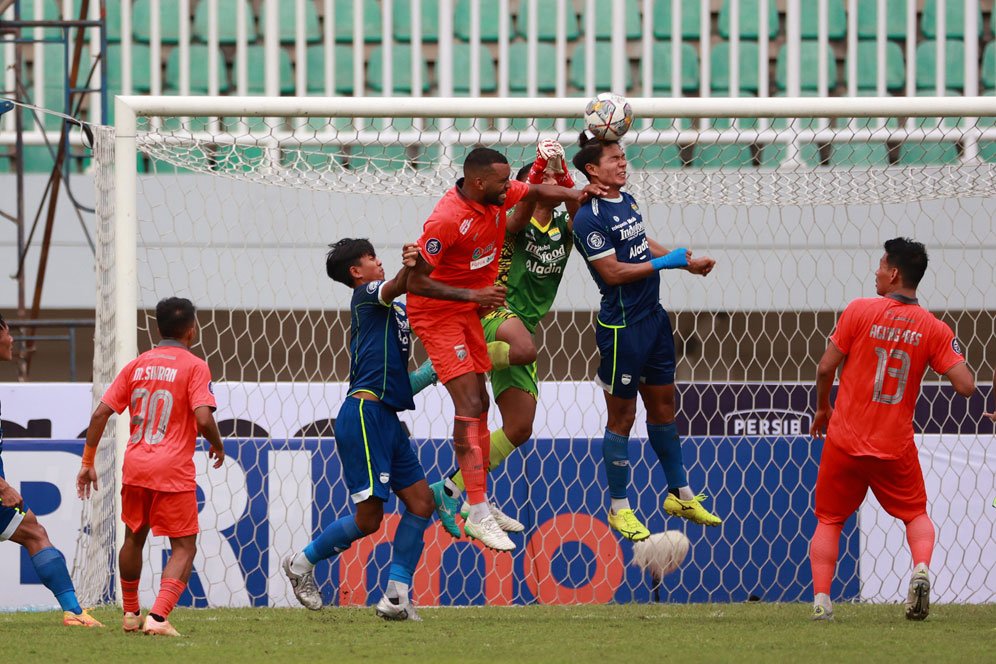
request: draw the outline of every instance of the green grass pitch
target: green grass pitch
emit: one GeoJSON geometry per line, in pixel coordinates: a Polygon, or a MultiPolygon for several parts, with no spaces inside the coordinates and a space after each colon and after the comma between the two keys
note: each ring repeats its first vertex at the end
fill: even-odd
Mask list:
{"type": "Polygon", "coordinates": [[[373,609],[327,608],[320,613],[297,609],[177,609],[170,619],[184,637],[177,639],[124,634],[120,628],[120,613],[114,608],[97,609],[92,613],[108,626],[101,631],[62,627],[60,613],[0,613],[0,633],[4,634],[3,662],[130,662],[247,664],[251,662],[390,662],[396,658],[422,662],[567,662],[571,664],[644,661],[699,662],[788,662],[811,661],[850,662],[990,662],[996,642],[996,605],[935,606],[926,622],[913,623],[904,619],[902,605],[837,604],[835,623],[810,623],[808,604],[733,604],[488,607],[420,609],[423,623],[387,623],[375,617],[373,609]]]}

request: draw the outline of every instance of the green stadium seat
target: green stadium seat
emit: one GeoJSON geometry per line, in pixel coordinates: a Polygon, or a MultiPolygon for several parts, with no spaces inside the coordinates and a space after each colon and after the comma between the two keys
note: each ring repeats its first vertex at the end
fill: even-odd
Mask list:
{"type": "MultiPolygon", "coordinates": [[[[523,92],[527,90],[528,76],[528,42],[518,41],[509,45],[509,89],[513,92],[523,92]]],[[[535,68],[537,79],[537,92],[552,92],[556,90],[556,67],[550,66],[539,66],[535,68]]],[[[553,63],[557,62],[555,45],[549,43],[541,42],[537,44],[536,58],[538,63],[553,63]]]]}
{"type": "MultiPolygon", "coordinates": [[[[996,88],[996,42],[990,42],[985,46],[982,57],[982,64],[980,73],[981,81],[983,88],[989,90],[996,88]]],[[[993,14],[996,15],[996,10],[993,14]]]]}
{"type": "MultiPolygon", "coordinates": [[[[905,39],[907,32],[906,16],[907,12],[907,0],[887,0],[886,11],[886,38],[891,39],[905,39]]],[[[878,24],[877,9],[877,0],[858,0],[858,39],[873,39],[877,37],[878,24]]]]}
{"type": "Polygon", "coordinates": [[[859,168],[862,167],[884,167],[889,165],[889,153],[888,146],[884,143],[856,142],[852,143],[839,143],[832,145],[829,161],[830,166],[859,168]]]}
{"type": "MultiPolygon", "coordinates": [[[[223,53],[219,48],[212,56],[207,45],[193,43],[190,47],[189,57],[190,61],[189,86],[191,94],[205,94],[209,92],[208,81],[208,69],[206,65],[210,56],[217,59],[219,94],[226,94],[230,88],[226,65],[223,53]]],[[[174,94],[180,91],[180,50],[178,46],[171,51],[167,60],[164,87],[174,94]]]]}
{"type": "MultiPolygon", "coordinates": [[[[180,4],[178,0],[160,0],[160,12],[156,20],[159,26],[160,38],[163,44],[175,44],[179,42],[180,22],[179,12],[180,4]]],[[[136,41],[147,43],[151,41],[151,22],[153,18],[151,12],[151,0],[136,0],[132,7],[132,28],[133,36],[136,41]]]]}
{"type": "MultiPolygon", "coordinates": [[[[757,93],[759,89],[759,47],[757,42],[747,41],[740,41],[737,56],[739,66],[739,90],[757,93]]],[[[712,50],[710,63],[711,71],[710,83],[712,90],[724,90],[730,88],[730,42],[723,41],[714,45],[712,50]]],[[[766,68],[769,63],[764,63],[766,68]]]]}
{"type": "MultiPolygon", "coordinates": [[[[978,153],[979,157],[986,162],[991,163],[996,162],[996,141],[988,140],[990,141],[979,140],[978,145],[978,153]]],[[[989,130],[996,126],[996,117],[983,117],[978,119],[978,128],[989,130]]],[[[991,89],[984,92],[984,96],[992,96],[996,95],[996,90],[991,89]]]]}
{"type": "MultiPolygon", "coordinates": [[[[247,95],[265,95],[265,46],[260,44],[247,46],[247,60],[248,86],[247,95]]],[[[295,90],[295,78],[291,58],[287,50],[280,48],[278,52],[279,89],[281,94],[292,94],[295,90]]]]}
{"type": "MultiPolygon", "coordinates": [[[[800,89],[804,91],[818,91],[818,73],[819,42],[813,40],[809,41],[803,40],[800,45],[800,89]]],[[[776,64],[776,80],[777,88],[781,91],[787,90],[787,60],[788,52],[787,45],[782,47],[778,54],[776,64]]],[[[826,68],[828,90],[832,92],[837,84],[837,67],[835,57],[832,50],[828,44],[826,52],[827,61],[826,68]]]]}
{"type": "MultiPolygon", "coordinates": [[[[48,173],[52,171],[55,161],[47,146],[23,146],[22,161],[23,168],[26,173],[48,173]]],[[[57,149],[58,138],[53,141],[52,149],[57,149]]]]}
{"type": "Polygon", "coordinates": [[[681,148],[675,144],[656,143],[647,145],[631,146],[627,147],[626,154],[628,167],[637,170],[652,170],[679,169],[686,165],[682,157],[681,148]]]}
{"type": "MultiPolygon", "coordinates": [[[[681,39],[698,40],[701,35],[701,0],[681,0],[681,39]]],[[[653,33],[655,38],[663,40],[670,40],[673,36],[671,0],[657,0],[654,4],[653,21],[653,33]]]]}
{"type": "MultiPolygon", "coordinates": [[[[693,166],[709,169],[744,168],[754,166],[754,149],[751,145],[741,144],[697,144],[694,149],[693,166]]],[[[735,126],[740,129],[755,129],[759,124],[756,119],[740,119],[734,125],[734,121],[728,118],[711,119],[710,128],[720,131],[726,130],[735,126]]]]}
{"type": "MultiPolygon", "coordinates": [[[[284,1],[279,3],[279,28],[280,42],[284,44],[296,43],[297,33],[297,19],[296,2],[284,1]]],[[[311,0],[306,0],[304,5],[305,11],[304,17],[305,33],[305,40],[309,43],[322,42],[322,32],[315,3],[311,0]]],[[[264,31],[264,27],[261,22],[261,35],[264,31]]]]}
{"type": "MultiPolygon", "coordinates": [[[[760,13],[759,4],[757,0],[741,0],[739,7],[739,37],[743,39],[757,39],[761,36],[760,13]]],[[[725,0],[720,10],[718,18],[719,35],[726,39],[730,37],[730,5],[729,0],[725,0]]],[[[779,27],[777,7],[777,2],[769,0],[768,5],[768,37],[773,40],[779,33],[779,27]]]]}
{"type": "MultiPolygon", "coordinates": [[[[949,38],[962,38],[966,36],[965,25],[965,3],[961,0],[947,0],[945,15],[945,36],[949,38]]],[[[938,5],[937,0],[926,0],[921,19],[921,28],[925,36],[932,40],[938,37],[937,25],[938,11],[938,5]]],[[[981,37],[983,33],[983,24],[981,5],[977,5],[977,37],[981,37]]]]}
{"type": "MultiPolygon", "coordinates": [[[[918,90],[935,90],[937,83],[937,42],[929,40],[920,43],[916,50],[916,83],[918,90]]],[[[960,41],[945,41],[945,74],[944,87],[949,90],[964,88],[965,61],[964,43],[960,41]]]]}
{"type": "MultiPolygon", "coordinates": [[[[395,40],[403,42],[411,42],[412,28],[411,23],[412,17],[411,0],[393,0],[393,28],[395,40]]],[[[438,2],[423,0],[421,4],[421,35],[423,43],[433,43],[438,42],[439,30],[439,9],[438,2]]]]}
{"type": "MultiPolygon", "coordinates": [[[[862,90],[876,90],[878,77],[877,64],[877,42],[873,40],[862,40],[858,42],[856,54],[857,62],[857,89],[862,90]]],[[[885,44],[886,65],[884,78],[887,91],[894,91],[902,90],[906,80],[905,63],[900,45],[888,40],[885,44]]],[[[845,65],[845,77],[848,69],[845,65]]]]}
{"type": "MultiPolygon", "coordinates": [[[[406,44],[394,44],[392,50],[392,65],[393,92],[411,93],[413,89],[411,61],[413,57],[411,45],[406,44]]],[[[377,46],[371,51],[367,65],[367,86],[376,92],[383,92],[383,69],[384,51],[383,46],[377,46]]],[[[428,66],[423,55],[421,64],[422,92],[428,92],[430,88],[428,66]]]]}
{"type": "MultiPolygon", "coordinates": [[[[151,59],[150,48],[147,44],[132,43],[131,48],[132,70],[132,92],[145,93],[151,91],[150,76],[150,65],[151,59]]],[[[120,94],[123,90],[122,75],[123,59],[122,52],[123,48],[121,44],[109,44],[107,52],[107,85],[112,94],[120,94]]],[[[113,108],[113,100],[108,106],[113,108]]]]}
{"type": "MultiPolygon", "coordinates": [[[[843,0],[827,0],[827,14],[828,38],[832,40],[843,39],[846,34],[846,18],[843,0]]],[[[819,35],[819,17],[818,6],[816,2],[812,2],[801,14],[801,39],[817,39],[819,35]]]]}
{"type": "MultiPolygon", "coordinates": [[[[557,0],[537,0],[537,14],[538,18],[537,33],[539,41],[555,41],[557,33],[556,17],[557,13],[557,0]]],[[[576,40],[580,34],[578,17],[574,10],[574,2],[567,2],[564,27],[566,40],[570,42],[576,40]]],[[[520,3],[520,8],[518,16],[518,35],[524,38],[528,38],[530,22],[527,3],[520,3]]]]}
{"type": "MultiPolygon", "coordinates": [[[[622,0],[595,0],[595,39],[606,41],[611,39],[612,33],[614,6],[622,0]]],[[[638,0],[625,0],[625,39],[639,39],[642,35],[642,27],[638,0]]],[[[580,21],[582,35],[585,29],[587,19],[582,10],[580,21]]]]}
{"type": "MultiPolygon", "coordinates": [[[[497,42],[499,38],[499,29],[501,22],[500,4],[498,0],[479,0],[479,37],[482,42],[497,42]]],[[[460,39],[469,42],[471,38],[471,0],[457,0],[454,17],[454,34],[460,39]]],[[[505,18],[508,28],[508,34],[511,38],[514,34],[510,13],[505,18]]]]}
{"type": "MultiPolygon", "coordinates": [[[[334,62],[334,88],[333,93],[338,94],[352,95],[354,91],[354,77],[353,72],[354,58],[352,46],[337,44],[333,50],[334,62]]],[[[307,73],[307,93],[312,94],[325,95],[325,62],[326,54],[324,45],[312,45],[307,47],[306,53],[307,73]]]]}
{"type": "MultiPolygon", "coordinates": [[[[916,140],[908,140],[901,145],[899,153],[899,163],[903,165],[937,165],[958,163],[960,157],[958,141],[961,136],[961,131],[957,129],[960,118],[916,117],[909,118],[907,126],[916,129],[933,129],[940,128],[950,140],[942,142],[927,142],[916,140]]],[[[936,93],[931,90],[918,91],[918,96],[932,96],[936,93]]],[[[961,96],[956,92],[948,92],[947,96],[961,96]]]]}
{"type": "MultiPolygon", "coordinates": [[[[233,44],[237,43],[238,21],[238,4],[243,1],[245,5],[245,28],[247,35],[247,41],[251,43],[257,39],[258,35],[255,26],[254,12],[251,0],[218,0],[217,4],[218,26],[218,38],[220,44],[233,44]]],[[[209,2],[199,2],[195,13],[194,26],[195,35],[202,41],[207,42],[209,33],[209,23],[208,16],[209,2]]],[[[285,1],[281,5],[293,7],[294,3],[285,1]]]]}
{"type": "MultiPolygon", "coordinates": [[[[333,7],[334,17],[334,32],[336,41],[342,43],[354,43],[353,8],[353,0],[336,0],[333,7]]],[[[382,39],[382,13],[381,2],[363,2],[363,42],[368,43],[380,43],[382,39]]],[[[398,3],[395,1],[395,21],[398,3]]],[[[330,20],[326,15],[325,20],[330,20]]]]}
{"type": "MultiPolygon", "coordinates": [[[[454,65],[452,75],[453,92],[457,94],[466,94],[471,92],[470,84],[471,43],[453,43],[453,59],[454,65]]],[[[495,60],[489,48],[483,44],[479,44],[479,80],[480,92],[491,93],[498,89],[495,60]]],[[[440,66],[439,61],[436,68],[440,66]]]]}
{"type": "MultiPolygon", "coordinates": [[[[655,41],[652,47],[652,60],[654,64],[652,85],[655,94],[665,93],[670,94],[673,84],[672,80],[671,57],[672,43],[668,41],[655,41]]],[[[689,43],[682,43],[680,47],[681,51],[681,90],[687,92],[698,91],[700,82],[699,73],[699,62],[696,50],[689,43]]],[[[596,85],[601,89],[608,89],[609,85],[602,86],[596,85]]],[[[583,49],[583,44],[579,46],[578,53],[583,49]]],[[[627,88],[632,85],[628,81],[627,88]]]]}
{"type": "MultiPolygon", "coordinates": [[[[612,46],[610,42],[595,42],[595,57],[596,65],[594,69],[595,79],[594,85],[597,92],[612,89],[612,46]]],[[[569,83],[580,90],[585,90],[585,64],[586,60],[585,45],[582,41],[576,46],[569,70],[569,83]]],[[[625,70],[625,85],[627,89],[632,88],[632,73],[628,61],[625,70]]]]}
{"type": "Polygon", "coordinates": [[[120,43],[122,38],[121,27],[121,2],[109,2],[105,4],[105,26],[108,42],[113,43],[120,43]]]}

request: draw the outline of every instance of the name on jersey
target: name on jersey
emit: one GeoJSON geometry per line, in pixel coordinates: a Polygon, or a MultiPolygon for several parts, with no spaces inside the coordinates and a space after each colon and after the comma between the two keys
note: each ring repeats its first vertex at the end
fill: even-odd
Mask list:
{"type": "Polygon", "coordinates": [[[906,343],[914,346],[918,346],[922,337],[922,333],[907,329],[878,325],[872,325],[869,336],[874,339],[889,342],[897,342],[906,343]]]}
{"type": "Polygon", "coordinates": [[[137,367],[134,371],[132,381],[147,380],[155,380],[169,382],[174,382],[177,376],[178,369],[174,368],[158,366],[150,366],[146,367],[137,367]]]}

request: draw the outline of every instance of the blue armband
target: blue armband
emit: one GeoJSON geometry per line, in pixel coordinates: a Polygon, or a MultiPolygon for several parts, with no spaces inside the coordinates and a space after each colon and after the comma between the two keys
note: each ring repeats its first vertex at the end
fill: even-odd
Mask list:
{"type": "Polygon", "coordinates": [[[687,248],[676,248],[664,256],[654,258],[649,262],[656,270],[680,268],[688,266],[687,257],[687,248]]]}

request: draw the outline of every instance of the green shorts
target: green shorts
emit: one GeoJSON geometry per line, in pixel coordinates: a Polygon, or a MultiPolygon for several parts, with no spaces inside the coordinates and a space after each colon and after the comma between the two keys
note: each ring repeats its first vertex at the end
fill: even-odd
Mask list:
{"type": "MultiPolygon", "coordinates": [[[[526,392],[538,399],[537,367],[535,362],[528,365],[514,365],[502,370],[493,370],[489,373],[495,399],[508,388],[517,388],[526,392]]],[[[481,321],[486,342],[490,343],[497,340],[497,333],[499,328],[506,320],[519,317],[507,308],[499,308],[486,315],[481,321]]]]}

